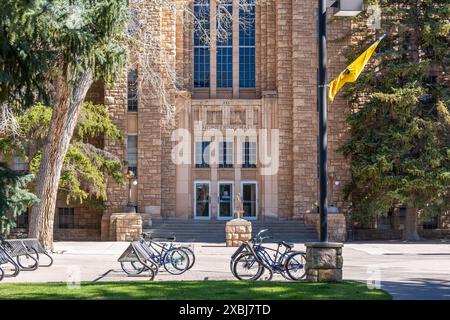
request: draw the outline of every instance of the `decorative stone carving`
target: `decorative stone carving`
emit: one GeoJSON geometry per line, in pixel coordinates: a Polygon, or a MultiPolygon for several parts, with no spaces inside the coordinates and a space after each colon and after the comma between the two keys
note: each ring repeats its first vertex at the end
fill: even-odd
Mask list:
{"type": "Polygon", "coordinates": [[[244,125],[246,122],[245,116],[246,117],[245,111],[241,111],[233,110],[230,113],[230,124],[233,125],[244,125]]]}
{"type": "Polygon", "coordinates": [[[241,219],[242,215],[243,217],[244,211],[242,205],[241,197],[240,193],[237,193],[235,197],[235,207],[234,214],[236,219],[241,219]]]}
{"type": "Polygon", "coordinates": [[[222,125],[223,120],[222,111],[207,111],[207,124],[210,125],[222,125]]]}

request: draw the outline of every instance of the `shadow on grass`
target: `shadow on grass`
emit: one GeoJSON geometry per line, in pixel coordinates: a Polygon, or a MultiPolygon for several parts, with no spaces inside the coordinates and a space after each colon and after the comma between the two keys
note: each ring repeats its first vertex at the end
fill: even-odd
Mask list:
{"type": "Polygon", "coordinates": [[[76,299],[119,299],[127,300],[131,299],[146,300],[150,299],[165,300],[278,300],[322,300],[326,299],[341,300],[347,300],[352,299],[356,300],[391,299],[390,295],[381,290],[370,290],[364,283],[353,281],[347,281],[336,283],[276,282],[253,282],[221,281],[175,281],[153,282],[148,281],[144,282],[82,282],[79,288],[70,288],[64,283],[18,284],[1,284],[0,289],[0,299],[36,299],[40,300],[53,299],[71,300],[76,299]]]}

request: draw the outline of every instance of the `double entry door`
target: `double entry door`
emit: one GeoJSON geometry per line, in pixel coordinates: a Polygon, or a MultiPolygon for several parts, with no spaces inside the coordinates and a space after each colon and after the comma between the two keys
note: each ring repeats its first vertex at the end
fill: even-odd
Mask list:
{"type": "MultiPolygon", "coordinates": [[[[217,182],[217,201],[216,210],[211,210],[211,181],[196,181],[194,185],[194,215],[195,219],[211,219],[213,216],[219,220],[228,220],[234,218],[234,201],[235,189],[234,182],[228,181],[221,181],[217,182]]],[[[240,187],[242,205],[244,212],[243,217],[247,219],[256,219],[257,215],[257,182],[243,181],[240,187]]]]}

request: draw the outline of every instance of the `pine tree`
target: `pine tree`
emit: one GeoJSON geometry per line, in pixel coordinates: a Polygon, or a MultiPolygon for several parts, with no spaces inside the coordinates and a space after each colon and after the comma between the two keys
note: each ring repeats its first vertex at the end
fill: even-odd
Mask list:
{"type": "Polygon", "coordinates": [[[35,193],[41,201],[32,207],[30,214],[29,236],[39,239],[46,248],[53,247],[53,225],[58,187],[64,160],[69,148],[81,108],[87,92],[94,80],[103,80],[108,83],[114,80],[123,67],[127,57],[127,46],[125,42],[127,15],[127,0],[76,0],[28,1],[2,0],[0,4],[0,79],[0,103],[12,105],[20,110],[42,100],[53,109],[49,130],[46,134],[45,143],[42,149],[40,165],[37,171],[35,193]]]}
{"type": "MultiPolygon", "coordinates": [[[[407,207],[407,212],[403,236],[405,240],[415,240],[419,238],[417,231],[418,215],[434,215],[449,209],[450,169],[450,138],[449,87],[448,68],[450,64],[449,43],[450,17],[450,3],[445,0],[416,0],[400,1],[381,0],[368,2],[380,5],[382,16],[382,32],[388,33],[372,63],[356,83],[347,90],[350,103],[355,110],[348,118],[350,137],[340,149],[351,159],[352,183],[347,188],[347,193],[351,196],[353,205],[352,216],[356,221],[367,221],[374,217],[387,214],[389,209],[396,206],[407,207]]],[[[377,35],[361,36],[361,40],[350,53],[350,59],[375,40],[377,35]]],[[[361,23],[360,36],[367,26],[361,23]]],[[[369,17],[361,16],[361,22],[369,17]]]]}
{"type": "Polygon", "coordinates": [[[34,176],[32,175],[23,175],[13,171],[7,167],[6,163],[0,163],[0,240],[4,239],[16,225],[17,218],[30,206],[38,202],[38,198],[26,189],[28,184],[34,176]]]}

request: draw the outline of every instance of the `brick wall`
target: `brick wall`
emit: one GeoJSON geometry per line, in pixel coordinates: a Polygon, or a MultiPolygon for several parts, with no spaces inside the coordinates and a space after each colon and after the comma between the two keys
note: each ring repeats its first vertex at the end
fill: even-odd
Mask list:
{"type": "Polygon", "coordinates": [[[278,199],[278,216],[284,218],[288,218],[292,215],[293,199],[293,186],[292,163],[293,159],[292,152],[292,132],[292,115],[293,111],[292,106],[292,9],[292,1],[288,0],[278,0],[275,5],[276,17],[275,23],[270,25],[276,26],[276,85],[278,93],[278,110],[280,138],[280,155],[278,177],[278,188],[279,192],[278,199]]]}
{"type": "MultiPolygon", "coordinates": [[[[317,0],[267,0],[257,7],[256,44],[256,71],[257,85],[255,98],[260,100],[261,110],[271,110],[271,127],[280,129],[280,168],[272,186],[275,191],[272,197],[261,197],[260,208],[272,208],[281,219],[303,218],[305,214],[313,214],[317,211],[318,193],[317,148],[318,127],[317,100],[317,0]]],[[[194,110],[212,111],[206,105],[217,100],[205,101],[195,108],[189,92],[185,92],[185,98],[177,97],[163,67],[160,72],[170,93],[166,99],[171,106],[178,99],[183,110],[171,110],[174,114],[167,113],[162,103],[160,93],[152,87],[144,68],[138,62],[143,60],[138,50],[132,50],[130,66],[123,70],[121,79],[108,88],[99,82],[94,84],[88,94],[88,99],[96,103],[104,103],[109,109],[112,120],[126,136],[130,132],[138,135],[138,185],[135,196],[144,227],[149,225],[151,217],[187,217],[192,215],[192,180],[196,175],[195,170],[188,169],[182,189],[183,194],[177,194],[177,167],[170,161],[173,144],[171,140],[172,130],[180,125],[192,129],[192,122],[195,117],[194,110]],[[129,129],[130,117],[127,111],[127,92],[126,77],[128,68],[137,68],[139,77],[139,110],[133,117],[135,122],[129,129]],[[182,207],[182,212],[177,212],[176,199],[181,196],[182,207]],[[172,115],[177,113],[184,118],[178,119],[172,115]]],[[[154,57],[158,67],[162,67],[157,59],[164,59],[177,69],[180,88],[191,90],[193,82],[192,25],[188,23],[189,15],[181,11],[169,12],[149,1],[134,3],[140,13],[140,23],[144,31],[160,41],[161,49],[154,57]]],[[[334,203],[341,213],[345,213],[348,205],[344,200],[343,188],[350,179],[349,163],[337,150],[349,134],[345,120],[350,108],[340,94],[333,104],[329,105],[328,121],[329,161],[329,172],[335,174],[340,185],[334,188],[334,203]]],[[[349,19],[335,18],[330,13],[328,50],[329,58],[329,82],[348,64],[342,52],[350,41],[351,23],[349,19]]],[[[108,180],[108,199],[102,221],[100,211],[79,209],[81,220],[94,219],[96,226],[102,225],[102,233],[108,238],[110,214],[123,211],[127,201],[127,187],[108,180]]],[[[105,141],[105,149],[126,160],[126,143],[105,141]]],[[[60,237],[94,238],[90,231],[71,231],[57,230],[60,237]]],[[[238,106],[245,110],[245,99],[224,101],[224,114],[238,106]]],[[[371,232],[357,231],[360,237],[398,237],[398,233],[371,232]]],[[[252,171],[252,180],[259,180],[261,193],[265,191],[265,179],[252,171]]],[[[265,118],[260,111],[254,115],[260,126],[265,118]]],[[[450,218],[441,220],[443,226],[450,229],[450,218]]],[[[241,180],[241,172],[230,179],[241,180]]],[[[432,231],[423,231],[426,235],[432,231]]],[[[223,175],[219,171],[216,176],[223,175]]]]}

